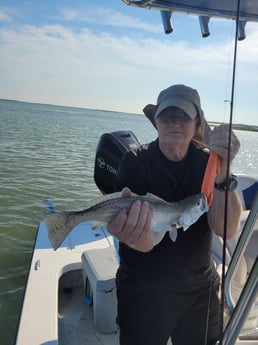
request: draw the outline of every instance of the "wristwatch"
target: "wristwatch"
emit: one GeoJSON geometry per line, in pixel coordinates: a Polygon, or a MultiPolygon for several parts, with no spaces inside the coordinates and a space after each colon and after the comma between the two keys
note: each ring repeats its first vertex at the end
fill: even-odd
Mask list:
{"type": "Polygon", "coordinates": [[[237,177],[234,175],[230,175],[228,179],[225,180],[221,183],[216,183],[216,181],[214,185],[215,189],[216,189],[220,191],[227,191],[232,192],[237,188],[238,184],[237,177]]]}

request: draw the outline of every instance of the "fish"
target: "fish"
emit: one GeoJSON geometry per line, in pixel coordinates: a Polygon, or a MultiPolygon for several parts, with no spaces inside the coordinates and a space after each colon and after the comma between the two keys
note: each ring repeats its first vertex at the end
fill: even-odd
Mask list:
{"type": "Polygon", "coordinates": [[[159,197],[150,193],[143,195],[132,194],[129,198],[122,196],[121,192],[115,192],[101,197],[89,203],[86,209],[79,211],[62,211],[49,214],[45,216],[44,221],[48,232],[48,236],[52,246],[56,250],[76,225],[88,221],[92,222],[92,228],[94,229],[111,221],[116,214],[122,209],[129,209],[134,201],[139,200],[142,202],[148,201],[152,215],[150,229],[155,233],[163,233],[170,231],[172,240],[176,239],[176,232],[178,228],[182,228],[186,230],[202,216],[209,208],[206,196],[202,193],[191,196],[176,202],[168,202],[159,197]]]}

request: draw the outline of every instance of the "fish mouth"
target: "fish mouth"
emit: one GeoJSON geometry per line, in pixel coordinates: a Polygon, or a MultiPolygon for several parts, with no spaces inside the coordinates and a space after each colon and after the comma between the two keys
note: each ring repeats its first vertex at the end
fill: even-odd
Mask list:
{"type": "Polygon", "coordinates": [[[205,194],[202,194],[202,196],[200,200],[200,209],[203,213],[207,212],[209,208],[207,199],[205,194]]]}
{"type": "Polygon", "coordinates": [[[181,213],[177,221],[178,225],[184,229],[184,231],[186,230],[200,218],[203,214],[209,210],[207,199],[205,194],[202,194],[198,196],[198,200],[190,210],[185,212],[181,213]]]}

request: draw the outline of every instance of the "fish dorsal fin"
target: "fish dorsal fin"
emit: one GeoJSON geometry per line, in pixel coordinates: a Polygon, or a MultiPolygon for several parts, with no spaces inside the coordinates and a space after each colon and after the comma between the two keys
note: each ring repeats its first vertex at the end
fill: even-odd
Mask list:
{"type": "MultiPolygon", "coordinates": [[[[91,201],[86,205],[88,209],[89,208],[96,205],[98,203],[99,203],[111,200],[116,199],[122,198],[122,193],[120,192],[116,192],[114,193],[113,193],[101,196],[91,201]]],[[[130,198],[136,198],[137,200],[137,196],[141,201],[143,199],[150,202],[153,201],[151,202],[167,203],[166,201],[159,197],[151,193],[147,193],[146,195],[138,195],[132,192],[130,198]]]]}
{"type": "Polygon", "coordinates": [[[121,192],[118,192],[114,193],[103,195],[93,199],[94,200],[89,201],[86,206],[89,207],[93,206],[98,203],[106,201],[117,198],[121,197],[121,192]]]}
{"type": "MultiPolygon", "coordinates": [[[[121,198],[122,196],[121,192],[116,192],[114,193],[113,193],[101,196],[92,200],[87,203],[87,208],[89,208],[96,205],[98,203],[104,202],[107,201],[114,199],[121,198]]],[[[137,197],[137,194],[131,193],[131,197],[137,197]]]]}
{"type": "Polygon", "coordinates": [[[168,202],[163,199],[151,193],[147,193],[144,197],[145,197],[146,201],[148,201],[148,199],[152,199],[154,201],[166,203],[168,202]]]}

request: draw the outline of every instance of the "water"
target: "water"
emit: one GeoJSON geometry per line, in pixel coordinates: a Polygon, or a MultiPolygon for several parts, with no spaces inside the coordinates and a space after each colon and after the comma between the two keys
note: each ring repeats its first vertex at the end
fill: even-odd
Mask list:
{"type": "MultiPolygon", "coordinates": [[[[44,202],[44,198],[50,198],[56,209],[80,209],[85,207],[86,202],[100,194],[93,180],[95,152],[99,137],[105,132],[120,130],[132,130],[141,143],[153,140],[157,133],[145,117],[139,115],[57,106],[34,104],[0,100],[0,162],[1,166],[0,175],[1,192],[0,207],[0,323],[1,344],[8,345],[13,344],[23,295],[26,278],[38,224],[47,211],[44,202]]],[[[234,172],[247,173],[258,177],[258,132],[252,132],[236,131],[241,141],[241,150],[234,164],[234,172]]]]}

